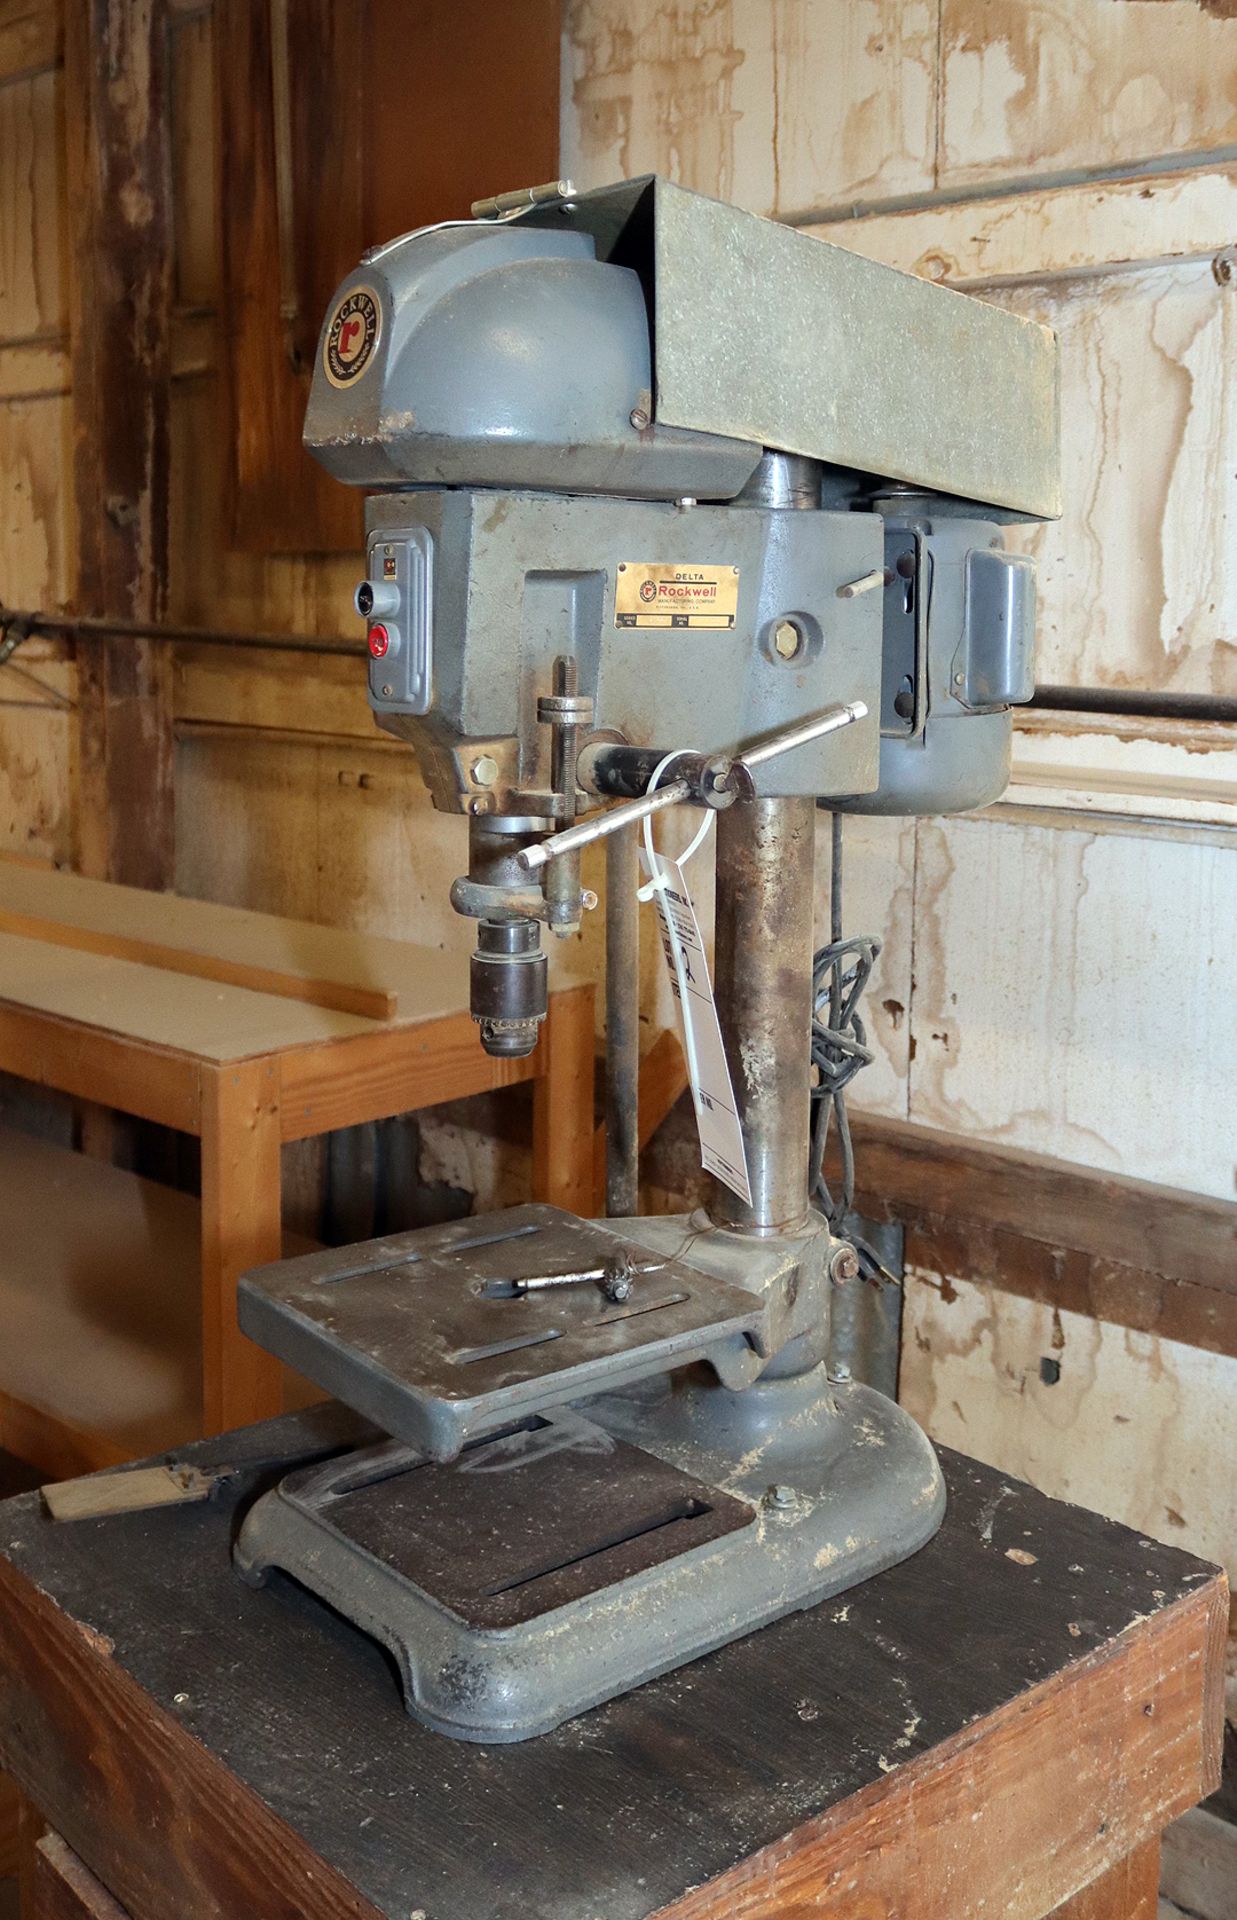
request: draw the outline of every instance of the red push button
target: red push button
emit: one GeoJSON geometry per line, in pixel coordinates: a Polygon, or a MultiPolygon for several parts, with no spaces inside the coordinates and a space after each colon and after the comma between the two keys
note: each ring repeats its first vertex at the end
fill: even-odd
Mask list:
{"type": "Polygon", "coordinates": [[[390,647],[390,635],[386,626],[380,623],[374,623],[369,627],[368,634],[369,651],[374,658],[380,659],[386,656],[390,647]]]}

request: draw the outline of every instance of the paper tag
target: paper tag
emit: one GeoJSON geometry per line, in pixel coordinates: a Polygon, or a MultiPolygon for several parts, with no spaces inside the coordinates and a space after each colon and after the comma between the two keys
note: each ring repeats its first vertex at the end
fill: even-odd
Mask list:
{"type": "Polygon", "coordinates": [[[663,947],[683,1025],[685,1045],[700,1142],[702,1166],[748,1203],[751,1198],[742,1128],[737,1114],[706,955],[690,893],[678,863],[657,855],[657,870],[663,882],[654,893],[663,947]]]}

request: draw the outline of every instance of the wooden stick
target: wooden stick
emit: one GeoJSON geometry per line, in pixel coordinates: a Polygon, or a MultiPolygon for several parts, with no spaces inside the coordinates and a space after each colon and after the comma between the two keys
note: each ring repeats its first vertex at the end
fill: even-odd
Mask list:
{"type": "Polygon", "coordinates": [[[0,931],[54,944],[270,994],[380,1021],[392,1019],[398,1012],[398,995],[394,990],[329,979],[307,977],[256,963],[164,944],[140,937],[21,913],[0,906],[0,931]]]}

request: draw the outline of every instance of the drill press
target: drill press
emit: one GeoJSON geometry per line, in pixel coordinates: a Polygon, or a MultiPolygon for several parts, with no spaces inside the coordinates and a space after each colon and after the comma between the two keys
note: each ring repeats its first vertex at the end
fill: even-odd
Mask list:
{"type": "Polygon", "coordinates": [[[939,1526],[945,1495],[929,1441],[892,1401],[829,1371],[830,1293],[854,1271],[854,1251],[808,1202],[815,810],[943,813],[990,803],[1006,785],[1013,703],[1033,691],[1032,563],[1004,550],[1003,525],[1059,512],[1055,340],[1044,328],[662,182],[646,178],[582,196],[558,181],[374,249],[341,287],[323,329],[304,437],[333,475],[367,491],[368,574],[356,597],[369,631],[369,697],[379,725],[414,744],[435,805],[467,819],[468,863],[451,900],[478,924],[470,993],[482,1045],[498,1056],[530,1051],[547,1003],[542,930],[574,932],[588,907],[579,854],[595,838],[613,847],[607,921],[619,935],[634,904],[632,833],[667,805],[692,805],[716,825],[716,1011],[681,870],[651,858],[687,1034],[710,1204],[692,1217],[634,1219],[633,977],[621,942],[611,957],[611,1218],[600,1224],[537,1204],[283,1262],[241,1282],[240,1323],[251,1336],[372,1420],[386,1441],[290,1476],[251,1509],[235,1547],[239,1571],[255,1583],[279,1567],[377,1638],[395,1658],[409,1710],[437,1729],[472,1741],[520,1741],[784,1614],[837,1593],[915,1551],[939,1526]]]}

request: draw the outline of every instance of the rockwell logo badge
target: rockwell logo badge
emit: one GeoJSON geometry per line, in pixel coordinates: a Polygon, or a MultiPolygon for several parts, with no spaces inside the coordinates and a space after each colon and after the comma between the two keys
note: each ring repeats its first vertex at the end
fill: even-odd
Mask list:
{"type": "Polygon", "coordinates": [[[325,372],[332,385],[338,388],[347,387],[364,372],[378,343],[381,329],[381,311],[376,295],[367,287],[353,289],[340,300],[331,316],[326,333],[323,352],[325,372]]]}
{"type": "Polygon", "coordinates": [[[615,625],[621,628],[655,628],[721,631],[732,629],[736,622],[740,570],[732,565],[646,563],[620,562],[617,571],[615,598],[615,625]]]}

